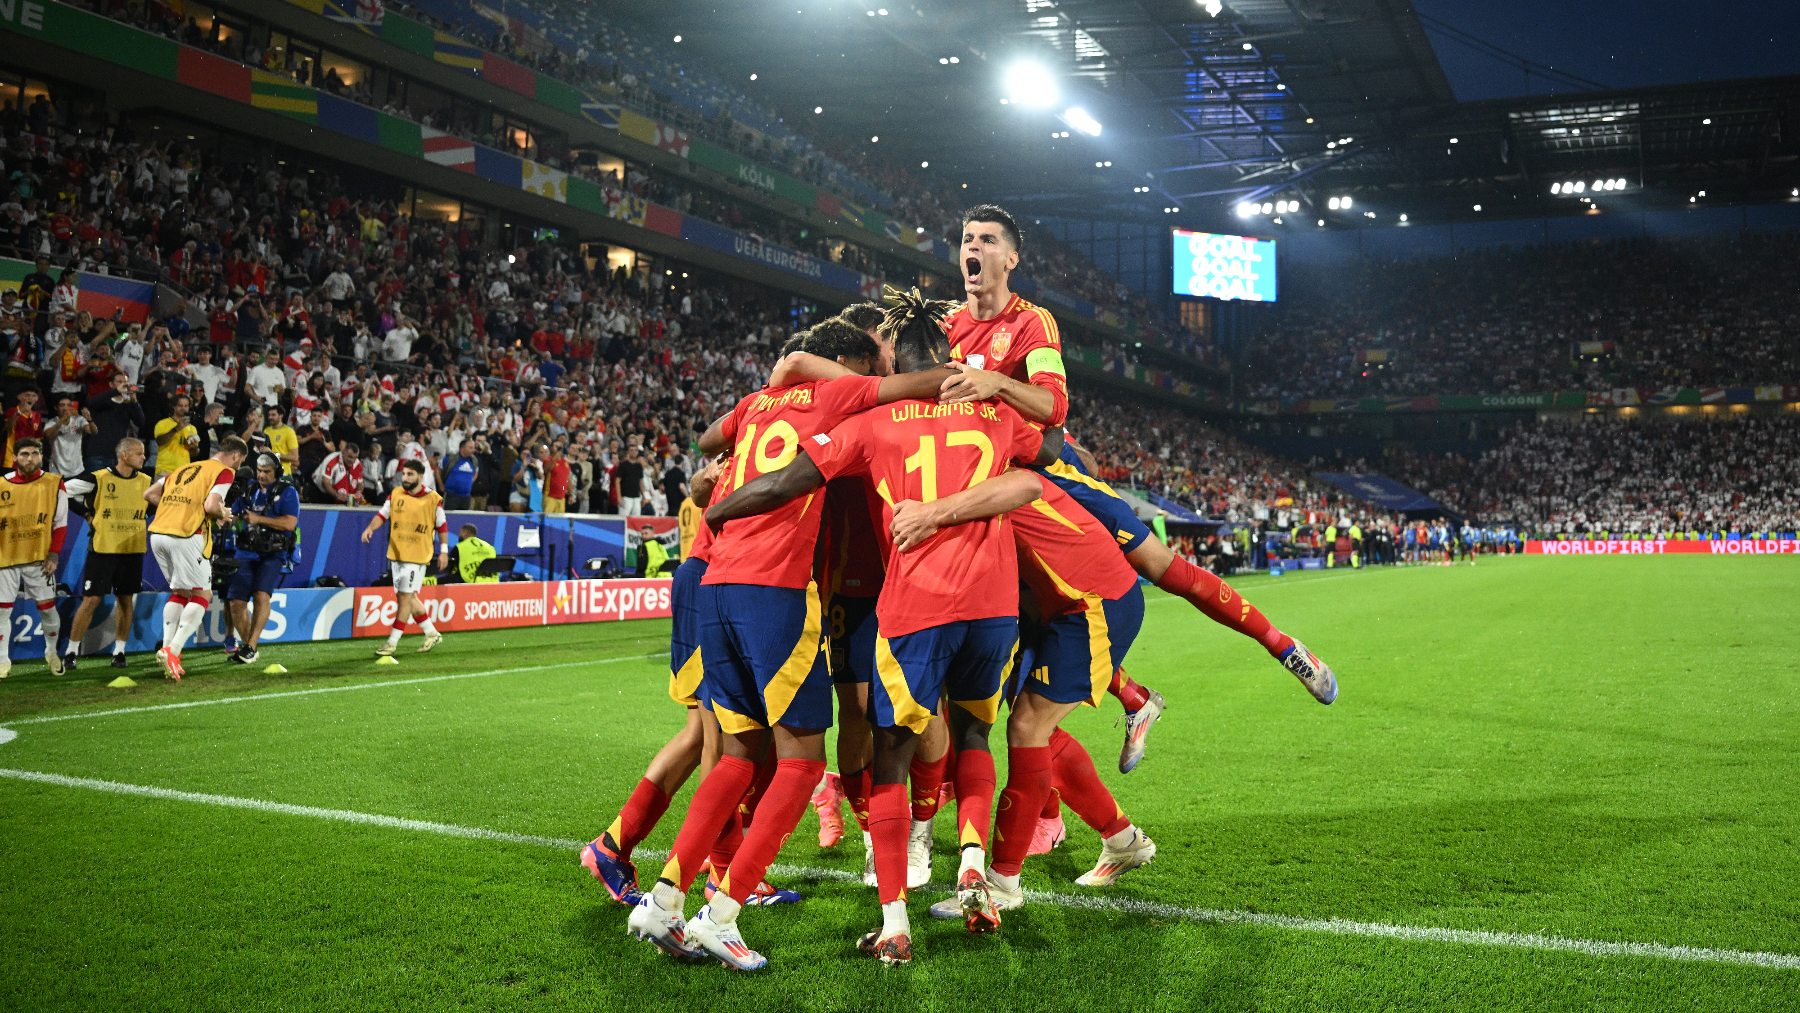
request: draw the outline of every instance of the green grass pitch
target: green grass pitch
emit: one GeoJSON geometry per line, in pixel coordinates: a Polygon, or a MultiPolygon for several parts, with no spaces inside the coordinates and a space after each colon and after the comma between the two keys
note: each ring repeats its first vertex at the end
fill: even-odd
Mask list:
{"type": "MultiPolygon", "coordinates": [[[[983,939],[923,915],[937,888],[915,894],[916,965],[890,971],[854,954],[854,937],[877,922],[871,895],[846,877],[862,865],[859,841],[821,851],[810,813],[784,851],[778,881],[807,893],[798,907],[747,910],[739,924],[772,965],[759,976],[673,963],[624,933],[625,915],[577,863],[576,844],[603,830],[681,714],[666,698],[666,621],[452,635],[438,653],[375,668],[367,641],[266,647],[291,673],[269,677],[196,652],[180,686],[158,679],[150,656],[133,658],[138,690],[105,690],[113,671],[95,663],[58,680],[26,661],[1,685],[0,808],[0,1010],[197,1010],[664,1009],[931,1010],[1800,1009],[1800,799],[1792,769],[1800,717],[1799,571],[1791,558],[1512,558],[1466,566],[1245,579],[1246,595],[1337,667],[1343,695],[1325,709],[1254,645],[1157,592],[1128,667],[1170,701],[1139,770],[1117,775],[1116,703],[1071,718],[1124,807],[1160,844],[1157,862],[1099,893],[1072,885],[1098,854],[1097,837],[1072,819],[1069,843],[1026,866],[1026,886],[1047,893],[983,939]],[[234,703],[127,713],[98,712],[208,699],[234,703]],[[98,782],[196,794],[177,798],[104,789],[98,782]],[[472,838],[400,820],[490,832],[472,838]]],[[[643,849],[666,848],[680,819],[685,793],[643,849]]],[[[945,819],[934,868],[941,884],[953,868],[945,819]]]]}

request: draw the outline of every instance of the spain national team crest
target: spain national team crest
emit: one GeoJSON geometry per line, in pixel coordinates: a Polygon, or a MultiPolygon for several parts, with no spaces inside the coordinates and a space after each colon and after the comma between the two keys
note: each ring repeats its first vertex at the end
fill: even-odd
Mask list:
{"type": "Polygon", "coordinates": [[[989,357],[996,361],[1004,359],[1012,340],[1012,336],[1009,331],[1003,328],[999,330],[993,335],[989,348],[989,357]]]}

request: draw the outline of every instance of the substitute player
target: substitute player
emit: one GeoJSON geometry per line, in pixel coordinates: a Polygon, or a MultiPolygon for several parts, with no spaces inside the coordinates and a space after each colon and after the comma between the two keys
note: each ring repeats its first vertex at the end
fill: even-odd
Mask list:
{"type": "Polygon", "coordinates": [[[89,521],[93,531],[82,578],[82,600],[71,622],[64,665],[75,669],[82,641],[104,595],[114,596],[115,628],[111,667],[127,668],[126,648],[132,623],[134,596],[142,590],[142,572],[148,544],[145,495],[152,478],[143,468],[147,456],[144,442],[128,436],[115,446],[115,463],[66,481],[65,486],[72,497],[90,496],[89,521]]]}
{"type": "MultiPolygon", "coordinates": [[[[812,574],[824,498],[807,496],[723,529],[708,518],[716,533],[703,586],[713,587],[714,611],[701,616],[701,650],[707,695],[724,736],[721,760],[699,785],[661,877],[631,914],[630,930],[677,957],[695,957],[695,944],[736,970],[755,970],[767,960],[746,946],[735,923],[742,906],[749,901],[786,837],[793,831],[825,769],[824,734],[832,722],[832,693],[822,650],[822,607],[812,574]],[[730,867],[723,871],[710,902],[690,924],[684,920],[685,894],[697,874],[703,849],[710,846],[753,780],[756,763],[774,745],[776,770],[730,867]]],[[[847,324],[832,331],[813,330],[814,353],[844,361],[858,376],[766,389],[739,402],[724,428],[734,436],[732,487],[784,468],[798,456],[802,443],[820,436],[850,416],[881,404],[933,395],[945,377],[944,371],[885,377],[870,376],[879,354],[875,342],[847,324]]]]}
{"type": "MultiPolygon", "coordinates": [[[[29,596],[39,608],[45,645],[45,662],[52,675],[63,674],[63,662],[57,650],[61,619],[56,606],[55,575],[67,527],[67,496],[59,476],[42,470],[43,452],[41,440],[26,436],[13,443],[14,470],[5,475],[0,503],[0,624],[9,632],[12,605],[22,596],[29,596]]],[[[0,647],[0,679],[11,673],[10,653],[0,647]]]]}
{"type": "MultiPolygon", "coordinates": [[[[947,403],[966,403],[998,396],[1034,422],[1060,426],[1068,413],[1068,394],[1057,327],[1049,311],[1031,304],[1010,291],[1010,275],[1020,262],[1022,234],[1015,220],[1003,209],[991,204],[974,207],[963,214],[962,247],[966,303],[949,316],[945,326],[960,373],[941,393],[947,403]]],[[[1049,471],[1049,477],[1110,528],[1135,569],[1157,586],[1188,601],[1209,618],[1256,640],[1322,703],[1329,704],[1337,694],[1335,675],[1311,651],[1269,624],[1266,618],[1215,576],[1177,556],[1158,540],[1114,491],[1087,473],[1071,445],[1049,471]]],[[[1127,731],[1120,762],[1121,772],[1129,772],[1141,758],[1150,725],[1161,716],[1162,696],[1122,677],[1113,690],[1127,710],[1127,731]]]]}
{"type": "Polygon", "coordinates": [[[184,674],[181,652],[199,627],[209,606],[212,577],[212,522],[231,523],[232,515],[225,503],[235,472],[247,455],[247,444],[236,435],[224,437],[211,457],[160,476],[145,490],[144,498],[156,511],[149,525],[151,551],[170,586],[172,594],[164,609],[163,644],[156,653],[167,677],[179,681],[184,674]]]}
{"type": "Polygon", "coordinates": [[[441,495],[424,486],[425,466],[419,459],[407,459],[401,466],[401,485],[393,490],[362,533],[361,540],[367,545],[383,523],[390,523],[388,552],[396,601],[396,620],[385,643],[374,651],[377,656],[391,657],[397,649],[407,624],[419,616],[424,639],[417,653],[428,653],[444,639],[418,599],[435,542],[437,570],[448,569],[447,519],[441,495]]]}
{"type": "MultiPolygon", "coordinates": [[[[911,961],[910,925],[906,911],[906,844],[910,820],[905,781],[917,736],[933,719],[939,699],[949,696],[952,737],[956,745],[957,823],[963,858],[958,878],[959,900],[974,932],[999,925],[983,874],[996,779],[986,737],[997,715],[1002,674],[1017,646],[1017,562],[1003,518],[952,526],[915,553],[886,555],[886,576],[878,601],[877,681],[871,688],[871,722],[876,730],[869,822],[874,848],[883,926],[863,938],[859,947],[891,965],[911,961]]],[[[905,499],[928,500],[993,479],[1011,463],[1051,459],[1060,448],[1060,431],[1042,434],[1003,402],[949,405],[915,399],[852,417],[828,433],[801,442],[804,453],[734,492],[707,512],[709,525],[770,510],[802,496],[807,503],[828,479],[856,474],[872,485],[887,506],[905,499]]],[[[903,375],[932,371],[944,359],[941,319],[917,291],[895,294],[882,330],[895,338],[896,365],[903,375]]]]}

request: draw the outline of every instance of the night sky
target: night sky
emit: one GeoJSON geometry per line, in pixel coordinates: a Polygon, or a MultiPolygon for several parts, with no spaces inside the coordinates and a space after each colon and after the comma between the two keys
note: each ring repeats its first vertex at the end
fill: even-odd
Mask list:
{"type": "MultiPolygon", "coordinates": [[[[1800,3],[1795,0],[1706,0],[1641,0],[1613,3],[1519,0],[1478,4],[1462,0],[1414,0],[1418,12],[1518,54],[1615,89],[1735,78],[1800,74],[1800,3]]],[[[1428,21],[1424,24],[1457,97],[1463,101],[1585,90],[1522,71],[1447,38],[1428,21]]]]}

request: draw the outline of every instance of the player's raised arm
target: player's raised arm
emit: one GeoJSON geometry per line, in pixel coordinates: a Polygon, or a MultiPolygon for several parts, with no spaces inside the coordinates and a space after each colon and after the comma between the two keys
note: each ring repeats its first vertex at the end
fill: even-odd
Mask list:
{"type": "Polygon", "coordinates": [[[845,376],[854,375],[854,371],[834,360],[805,351],[794,351],[782,357],[772,371],[769,381],[770,387],[786,387],[809,381],[834,379],[845,376]]]}
{"type": "Polygon", "coordinates": [[[921,545],[944,527],[994,517],[1030,503],[1042,495],[1043,479],[1032,471],[1011,470],[991,480],[930,503],[908,500],[895,504],[891,529],[896,548],[903,553],[921,545]]]}
{"type": "Polygon", "coordinates": [[[698,440],[698,446],[703,454],[714,456],[730,450],[735,436],[735,428],[732,422],[735,412],[729,410],[711,423],[698,440]]]}
{"type": "Polygon", "coordinates": [[[729,520],[759,514],[822,486],[827,481],[811,458],[800,453],[790,464],[780,470],[760,476],[733,492],[724,500],[708,508],[705,515],[707,524],[716,532],[729,520]]]}

